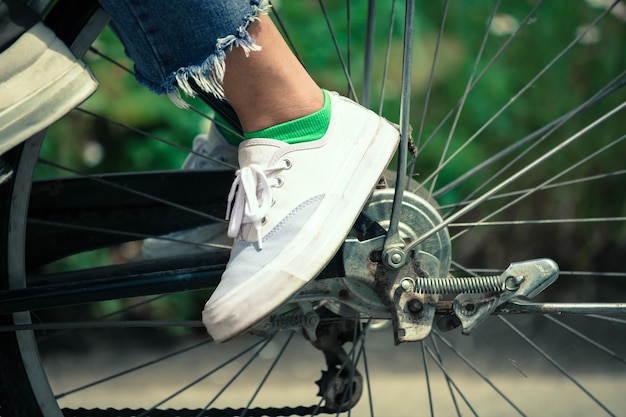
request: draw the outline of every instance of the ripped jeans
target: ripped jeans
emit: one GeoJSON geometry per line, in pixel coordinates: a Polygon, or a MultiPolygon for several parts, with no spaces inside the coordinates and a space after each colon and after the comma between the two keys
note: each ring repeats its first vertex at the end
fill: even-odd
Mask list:
{"type": "Polygon", "coordinates": [[[184,106],[178,88],[189,95],[195,94],[190,84],[191,79],[201,88],[219,98],[224,99],[222,84],[225,68],[225,53],[234,47],[242,47],[246,52],[260,49],[246,31],[259,14],[267,12],[270,6],[267,0],[100,0],[101,5],[111,17],[113,29],[117,33],[134,63],[137,80],[157,94],[167,94],[177,104],[184,106]]]}

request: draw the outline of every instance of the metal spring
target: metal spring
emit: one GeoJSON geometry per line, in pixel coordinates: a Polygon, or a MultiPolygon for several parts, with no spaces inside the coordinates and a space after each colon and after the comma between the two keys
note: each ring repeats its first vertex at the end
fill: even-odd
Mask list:
{"type": "Polygon", "coordinates": [[[479,293],[502,292],[505,290],[505,283],[501,281],[499,276],[485,276],[481,277],[459,277],[437,278],[425,278],[417,277],[415,280],[415,292],[423,294],[447,294],[470,293],[479,293]]]}

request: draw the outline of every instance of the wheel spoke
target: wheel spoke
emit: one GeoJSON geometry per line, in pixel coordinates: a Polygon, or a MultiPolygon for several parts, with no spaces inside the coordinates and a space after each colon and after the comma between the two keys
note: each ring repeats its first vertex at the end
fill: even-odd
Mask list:
{"type": "MultiPolygon", "coordinates": [[[[530,22],[543,0],[539,0],[535,4],[516,29],[503,44],[494,55],[481,72],[475,79],[470,88],[470,92],[473,90],[493,66],[508,47],[512,41],[526,25],[530,22]]],[[[432,141],[461,104],[461,98],[455,104],[443,118],[424,143],[421,149],[422,151],[426,146],[432,142],[432,141]]],[[[434,173],[421,183],[427,183],[434,173]]]]}
{"type": "MultiPolygon", "coordinates": [[[[445,25],[447,20],[448,12],[449,0],[445,0],[444,6],[434,51],[427,87],[424,99],[424,103],[419,125],[419,128],[416,140],[416,148],[421,152],[421,141],[423,133],[423,129],[426,121],[426,116],[429,104],[435,73],[435,71],[438,60],[440,49],[442,38],[443,40],[445,25]]],[[[411,168],[409,172],[414,172],[411,168]]]]}
{"type": "MultiPolygon", "coordinates": [[[[454,221],[473,209],[492,196],[504,188],[517,180],[540,165],[555,154],[567,147],[597,126],[619,113],[626,107],[626,102],[624,102],[601,117],[580,131],[566,139],[556,146],[499,184],[495,186],[489,191],[483,194],[482,196],[447,218],[441,223],[422,235],[408,246],[407,250],[414,248],[428,238],[446,227],[454,221]]],[[[525,197],[531,193],[527,193],[515,200],[510,205],[525,198],[525,197]]],[[[536,191],[546,184],[545,183],[534,188],[532,192],[536,191]]],[[[492,214],[482,220],[492,217],[492,214]]]]}
{"type": "Polygon", "coordinates": [[[286,349],[290,343],[295,333],[290,331],[289,335],[283,344],[280,350],[272,362],[270,366],[247,404],[245,408],[241,413],[240,417],[244,417],[262,388],[263,388],[267,380],[274,370],[279,361],[283,355],[286,349]]]}
{"type": "Polygon", "coordinates": [[[523,87],[515,94],[471,136],[449,157],[444,161],[440,163],[438,168],[427,178],[424,180],[424,184],[433,178],[456,157],[505,111],[523,95],[528,90],[573,47],[577,44],[583,36],[600,22],[620,1],[617,0],[582,31],[567,45],[541,70],[523,87]]]}
{"type": "Polygon", "coordinates": [[[396,4],[398,2],[395,0],[391,0],[390,5],[390,16],[387,35],[386,49],[383,70],[381,85],[380,100],[378,112],[379,116],[383,114],[384,100],[385,102],[386,94],[385,95],[388,78],[388,74],[391,52],[392,43],[394,28],[396,4]]]}
{"type": "Polygon", "coordinates": [[[354,100],[358,102],[356,91],[352,82],[352,79],[348,65],[345,60],[337,39],[336,35],[329,17],[323,0],[319,0],[319,4],[330,35],[338,58],[340,62],[342,68],[347,82],[348,82],[349,94],[354,100]]]}
{"type": "Polygon", "coordinates": [[[434,406],[432,394],[431,383],[430,377],[428,369],[428,364],[426,358],[426,352],[425,345],[424,341],[419,342],[422,359],[423,366],[424,370],[424,377],[427,394],[430,413],[431,417],[434,417],[434,406]]]}
{"type": "Polygon", "coordinates": [[[200,248],[205,248],[230,249],[231,245],[225,245],[208,242],[208,243],[190,241],[172,237],[151,235],[152,234],[138,233],[107,228],[94,227],[83,225],[76,225],[68,223],[59,222],[33,218],[29,218],[28,223],[34,225],[42,225],[51,226],[68,229],[109,234],[119,236],[130,238],[135,240],[154,239],[180,244],[188,245],[200,248]]]}
{"type": "Polygon", "coordinates": [[[607,347],[587,336],[581,332],[549,315],[544,315],[544,317],[562,328],[566,330],[570,333],[580,338],[610,356],[617,360],[626,366],[626,359],[622,356],[613,351],[607,347]]]}
{"type": "MultiPolygon", "coordinates": [[[[343,393],[343,397],[341,400],[341,404],[348,402],[348,416],[352,415],[351,414],[352,408],[354,404],[352,403],[353,395],[356,366],[359,360],[357,357],[357,351],[359,359],[362,352],[364,344],[365,343],[361,343],[360,349],[353,348],[347,357],[351,359],[350,360],[352,365],[349,370],[350,371],[349,380],[349,388],[343,393]]],[[[354,326],[352,341],[353,346],[357,346],[358,335],[360,327],[358,321],[357,321],[354,326]]],[[[339,416],[340,412],[338,409],[337,416],[339,416]]]]}
{"type": "Polygon", "coordinates": [[[61,330],[95,329],[150,328],[179,327],[194,328],[203,328],[202,322],[198,320],[115,320],[113,321],[75,321],[36,323],[22,324],[4,325],[0,326],[0,332],[8,332],[32,330],[32,331],[61,330]]]}
{"type": "Polygon", "coordinates": [[[247,368],[256,357],[261,350],[267,346],[273,337],[268,337],[270,338],[263,339],[253,344],[219,365],[208,372],[202,375],[183,387],[157,403],[137,417],[146,417],[148,416],[159,407],[173,399],[203,381],[210,376],[221,370],[228,365],[254,349],[257,349],[238,371],[224,386],[204,408],[202,412],[206,411],[215,401],[247,368]]]}
{"type": "MultiPolygon", "coordinates": [[[[626,278],[626,272],[610,272],[588,271],[560,271],[559,274],[561,276],[582,276],[605,277],[615,277],[626,278]]],[[[498,269],[480,268],[475,268],[458,268],[464,272],[471,271],[475,274],[498,274],[503,271],[498,269]]]]}
{"type": "MultiPolygon", "coordinates": [[[[361,351],[365,376],[366,385],[367,389],[368,405],[369,407],[370,417],[374,417],[374,412],[373,397],[371,388],[371,384],[369,368],[367,357],[366,346],[365,344],[362,344],[361,351]]],[[[368,327],[371,321],[370,319],[364,327],[361,322],[361,331],[363,331],[368,327]]]]}
{"type": "Polygon", "coordinates": [[[439,368],[446,378],[454,388],[465,404],[469,409],[474,416],[478,417],[478,415],[474,408],[455,382],[446,370],[443,364],[437,357],[430,347],[425,346],[426,351],[434,362],[439,368]]]}
{"type": "MultiPolygon", "coordinates": [[[[446,383],[448,390],[449,394],[456,412],[457,416],[461,417],[461,412],[455,395],[452,386],[451,382],[446,375],[446,383]]],[[[430,337],[429,339],[431,342],[439,360],[443,363],[442,355],[435,337],[430,337]]]]}
{"type": "Polygon", "coordinates": [[[88,51],[104,59],[113,65],[121,69],[129,74],[133,76],[135,76],[135,72],[130,68],[117,60],[112,58],[108,55],[102,52],[93,46],[91,46],[88,51]]]}
{"type": "Polygon", "coordinates": [[[570,224],[591,223],[622,222],[626,221],[626,217],[604,217],[602,218],[585,218],[563,219],[551,219],[529,220],[518,220],[496,221],[487,222],[483,221],[471,222],[465,222],[451,223],[448,227],[463,227],[467,228],[479,226],[499,226],[522,225],[534,225],[557,224],[570,224]]]}
{"type": "Polygon", "coordinates": [[[497,317],[536,352],[539,354],[548,362],[575,385],[590,399],[606,412],[609,416],[616,416],[604,404],[589,391],[575,378],[566,370],[553,358],[536,344],[527,336],[507,319],[501,316],[497,317]]]}
{"type": "Polygon", "coordinates": [[[521,409],[506,395],[473,363],[464,355],[450,342],[445,338],[438,331],[434,331],[433,334],[435,339],[439,340],[455,355],[481,379],[486,383],[504,400],[515,410],[515,412],[521,416],[525,416],[521,409]]]}
{"type": "MultiPolygon", "coordinates": [[[[218,158],[207,155],[185,146],[138,128],[116,121],[104,116],[79,107],[74,110],[103,121],[111,125],[119,127],[137,134],[143,137],[163,143],[173,148],[179,149],[185,152],[214,163],[221,165],[225,168],[238,169],[238,167],[231,164],[218,158]]],[[[244,139],[243,135],[239,132],[205,114],[195,107],[189,107],[195,113],[209,120],[233,134],[237,135],[240,139],[244,139]]],[[[73,172],[70,168],[54,164],[56,168],[73,172]]],[[[51,161],[44,161],[40,159],[40,161],[51,165],[51,161]]]]}
{"type": "Polygon", "coordinates": [[[500,6],[500,0],[497,0],[494,4],[483,38],[475,57],[473,67],[469,75],[466,86],[455,114],[450,131],[441,154],[439,163],[433,174],[431,176],[432,178],[430,190],[431,195],[436,187],[439,174],[445,165],[444,164],[452,139],[456,131],[457,126],[466,101],[471,89],[474,78],[478,69],[478,65],[482,57],[486,43],[489,37],[490,29],[494,18],[500,6]]]}
{"type": "Polygon", "coordinates": [[[441,196],[452,190],[479,172],[485,169],[528,144],[531,144],[528,148],[521,152],[490,178],[483,182],[479,187],[466,197],[462,204],[469,200],[487,185],[500,176],[524,156],[543,142],[560,127],[587,108],[597,103],[604,98],[618,91],[626,85],[624,78],[626,70],[620,74],[606,86],[588,100],[574,109],[522,139],[516,141],[501,151],[495,154],[447,185],[435,191],[432,195],[436,198],[441,196]]]}
{"type": "Polygon", "coordinates": [[[620,319],[620,318],[604,316],[596,314],[588,314],[587,317],[589,317],[609,322],[622,324],[626,326],[626,319],[620,319]]]}
{"type": "MultiPolygon", "coordinates": [[[[612,172],[589,176],[566,181],[549,184],[543,187],[540,191],[544,191],[557,188],[562,188],[585,183],[593,181],[604,180],[609,178],[626,174],[626,170],[617,170],[612,172]]],[[[503,198],[515,197],[530,191],[531,190],[527,188],[520,190],[494,195],[485,201],[490,201],[503,198]]],[[[475,200],[465,200],[462,202],[440,206],[441,211],[446,211],[455,210],[468,204],[475,200]]]]}
{"type": "Polygon", "coordinates": [[[156,364],[158,364],[177,356],[206,345],[212,341],[209,339],[173,352],[166,355],[163,355],[154,359],[126,369],[122,371],[97,380],[79,387],[55,395],[55,399],[60,399],[76,393],[116,379],[156,364]]]}
{"type": "Polygon", "coordinates": [[[124,191],[137,196],[178,209],[186,213],[195,215],[206,219],[213,222],[226,222],[220,218],[173,202],[166,199],[160,198],[152,194],[147,193],[131,188],[127,186],[118,184],[101,177],[82,172],[66,167],[60,165],[48,160],[39,159],[39,162],[66,172],[74,174],[82,178],[86,178],[96,183],[100,183],[109,187],[124,191]]]}
{"type": "MultiPolygon", "coordinates": [[[[626,139],[626,134],[592,153],[579,161],[571,165],[557,174],[511,201],[498,209],[494,210],[488,215],[483,217],[480,222],[482,222],[498,214],[528,197],[579,166],[599,155],[626,139]]],[[[565,141],[560,145],[554,148],[543,157],[539,158],[532,164],[534,168],[554,154],[559,152],[572,142],[577,139],[583,134],[587,133],[590,129],[587,127],[565,141]]],[[[467,229],[454,235],[450,239],[455,239],[466,233],[467,229]]],[[[619,107],[618,111],[626,107],[626,101],[619,107]]],[[[448,220],[456,216],[454,214],[446,218],[448,220]]],[[[512,175],[509,179],[517,180],[512,175]]],[[[529,171],[522,170],[520,174],[524,171],[524,174],[529,171]]],[[[513,182],[508,180],[505,183],[513,182]]],[[[600,119],[593,124],[602,120],[600,119]]],[[[616,113],[608,113],[613,115],[616,113]]],[[[465,207],[471,206],[471,204],[465,207]]],[[[495,187],[499,188],[500,186],[495,187]]]]}
{"type": "MultiPolygon", "coordinates": [[[[374,43],[376,30],[376,25],[375,21],[376,15],[376,0],[368,0],[368,6],[366,30],[366,40],[364,50],[365,54],[364,61],[361,103],[364,107],[369,108],[371,107],[371,94],[373,74],[374,50],[374,43]]],[[[351,4],[348,0],[347,5],[351,4]]]]}
{"type": "MultiPolygon", "coordinates": [[[[306,68],[306,67],[302,59],[298,49],[292,39],[290,35],[290,31],[288,31],[276,8],[272,5],[271,11],[273,16],[274,16],[277,23],[281,30],[283,36],[292,51],[302,66],[306,68]]],[[[271,0],[268,1],[272,4],[271,0]]]]}

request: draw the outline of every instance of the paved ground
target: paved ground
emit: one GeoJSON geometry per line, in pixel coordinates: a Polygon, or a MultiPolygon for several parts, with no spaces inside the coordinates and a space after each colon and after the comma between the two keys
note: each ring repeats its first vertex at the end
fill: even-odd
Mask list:
{"type": "MultiPolygon", "coordinates": [[[[461,336],[457,333],[445,334],[452,342],[461,344],[464,353],[508,396],[529,416],[597,416],[609,415],[580,389],[535,353],[529,351],[519,337],[512,337],[497,323],[469,337],[461,336]]],[[[199,379],[217,364],[259,339],[243,338],[220,346],[208,345],[108,383],[68,396],[61,401],[65,407],[149,407],[195,380],[199,379]]],[[[178,343],[163,343],[159,335],[126,331],[122,335],[92,338],[89,349],[82,353],[61,348],[57,345],[43,355],[55,393],[64,392],[120,370],[158,357],[181,346],[187,346],[202,340],[197,337],[181,337],[178,343]]],[[[368,345],[367,356],[374,410],[385,416],[405,416],[430,415],[420,344],[395,347],[387,330],[372,334],[368,345]]],[[[531,336],[540,338],[541,346],[616,415],[626,415],[626,366],[583,341],[553,326],[544,323],[523,329],[531,336]]],[[[323,362],[323,356],[299,336],[292,341],[255,402],[256,406],[310,405],[315,403],[316,387],[313,382],[319,378],[323,362]]],[[[446,370],[478,415],[497,416],[518,415],[515,411],[440,342],[446,370]]],[[[253,394],[257,385],[278,354],[287,335],[283,334],[260,352],[258,360],[220,397],[214,406],[244,405],[253,394]]],[[[229,379],[250,357],[246,356],[207,378],[162,407],[204,407],[229,379]]],[[[428,367],[435,407],[434,415],[455,415],[444,376],[434,361],[429,358],[428,367]]],[[[612,349],[626,353],[622,337],[613,336],[603,341],[612,349]]],[[[352,414],[358,416],[370,415],[368,399],[366,393],[352,414]]],[[[472,415],[467,406],[462,405],[463,415],[472,415]]],[[[590,323],[590,331],[606,335],[590,323]]]]}

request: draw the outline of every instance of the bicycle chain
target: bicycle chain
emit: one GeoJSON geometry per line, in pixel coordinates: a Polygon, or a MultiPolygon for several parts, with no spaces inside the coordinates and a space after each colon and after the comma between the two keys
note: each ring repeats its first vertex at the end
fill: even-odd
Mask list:
{"type": "Polygon", "coordinates": [[[200,409],[187,409],[175,410],[171,409],[159,410],[151,410],[147,414],[145,409],[94,409],[87,409],[83,408],[75,409],[62,409],[64,417],[135,417],[140,415],[146,417],[227,417],[231,416],[236,417],[244,415],[244,410],[246,416],[254,417],[295,416],[306,416],[315,414],[328,414],[332,412],[323,407],[314,406],[307,407],[305,406],[277,408],[273,407],[267,408],[235,409],[231,408],[202,410],[200,409]]]}

